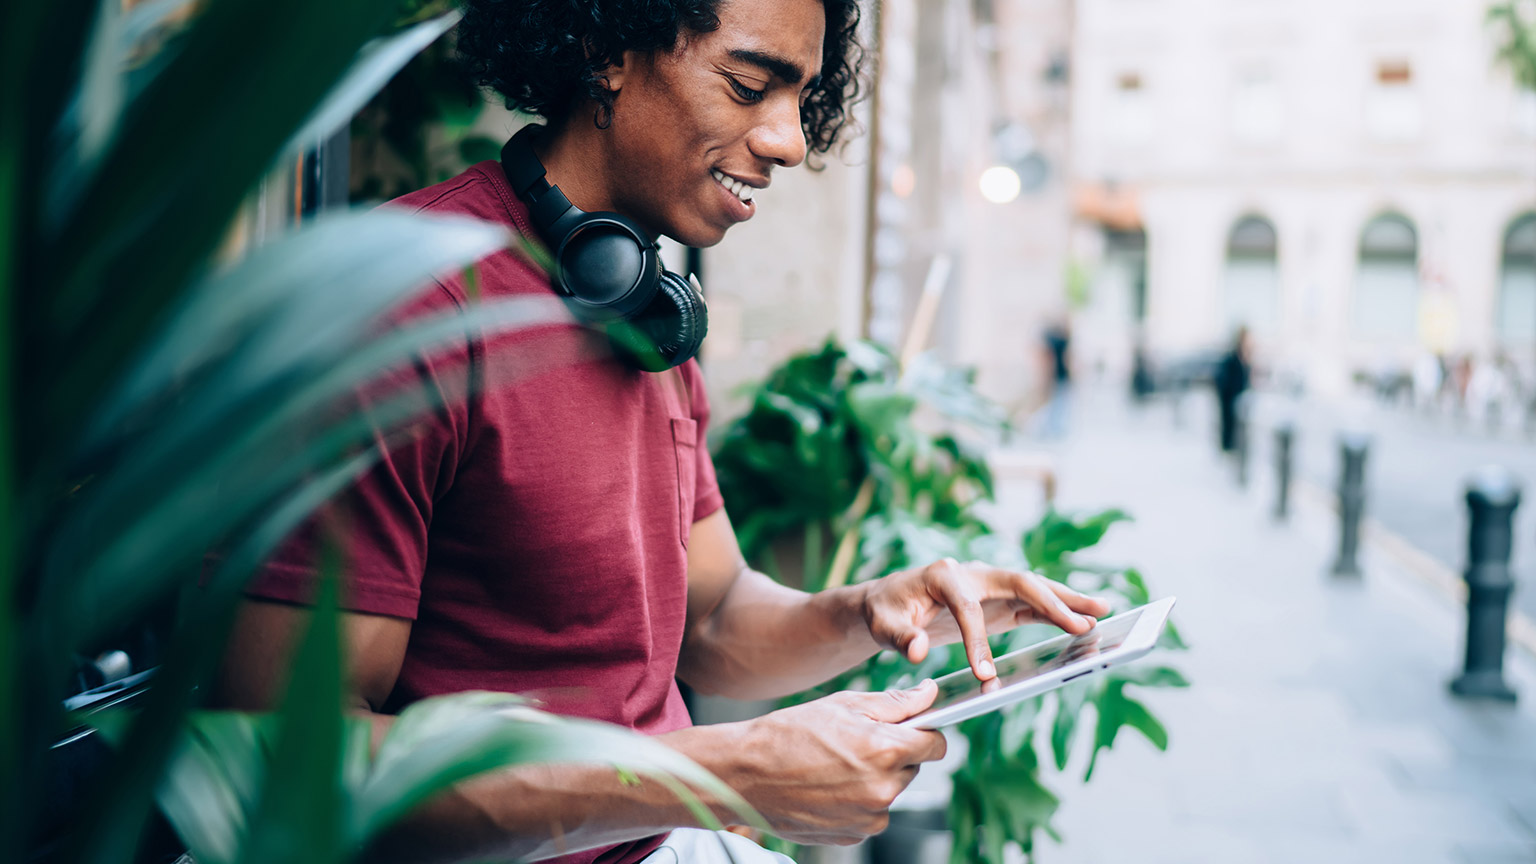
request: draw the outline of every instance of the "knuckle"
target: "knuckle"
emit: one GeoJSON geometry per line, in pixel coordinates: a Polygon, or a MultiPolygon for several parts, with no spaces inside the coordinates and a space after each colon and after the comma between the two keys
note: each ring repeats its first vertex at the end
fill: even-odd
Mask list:
{"type": "Polygon", "coordinates": [[[947,739],[943,734],[935,732],[931,741],[932,752],[936,759],[942,759],[947,755],[948,743],[947,739]]]}
{"type": "Polygon", "coordinates": [[[865,833],[872,836],[884,832],[889,825],[889,814],[887,810],[884,810],[874,815],[867,821],[865,833]]]}
{"type": "Polygon", "coordinates": [[[885,770],[900,763],[905,755],[902,749],[893,742],[887,742],[878,746],[870,755],[870,762],[879,769],[885,770]]]}
{"type": "Polygon", "coordinates": [[[959,568],[958,562],[952,557],[945,557],[928,566],[929,571],[937,575],[949,575],[959,568]]]}

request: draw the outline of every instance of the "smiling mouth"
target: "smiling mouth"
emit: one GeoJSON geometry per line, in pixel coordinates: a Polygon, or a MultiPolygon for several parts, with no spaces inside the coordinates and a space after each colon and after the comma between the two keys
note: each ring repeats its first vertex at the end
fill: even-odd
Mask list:
{"type": "Polygon", "coordinates": [[[750,204],[752,200],[753,188],[742,182],[726,175],[716,169],[711,169],[711,175],[715,181],[729,191],[744,203],[750,204]]]}

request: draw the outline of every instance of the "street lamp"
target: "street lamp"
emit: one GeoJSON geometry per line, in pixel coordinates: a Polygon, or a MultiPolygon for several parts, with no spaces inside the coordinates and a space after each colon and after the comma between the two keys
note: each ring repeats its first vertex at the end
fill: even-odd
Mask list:
{"type": "Polygon", "coordinates": [[[991,203],[1006,204],[1012,202],[1019,196],[1022,185],[1018,173],[1012,168],[1006,165],[994,165],[983,172],[980,177],[979,184],[982,196],[991,203]]]}

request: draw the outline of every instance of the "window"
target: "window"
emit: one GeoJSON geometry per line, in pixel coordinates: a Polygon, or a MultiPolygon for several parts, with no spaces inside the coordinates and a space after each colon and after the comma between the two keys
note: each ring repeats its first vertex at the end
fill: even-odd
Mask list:
{"type": "Polygon", "coordinates": [[[1272,332],[1278,324],[1279,291],[1277,234],[1270,221],[1258,216],[1248,216],[1239,220],[1233,227],[1228,237],[1224,280],[1226,317],[1229,330],[1241,325],[1259,333],[1272,332]]]}
{"type": "Polygon", "coordinates": [[[1402,215],[1389,214],[1375,217],[1361,234],[1354,298],[1354,330],[1360,337],[1380,341],[1401,341],[1413,338],[1416,333],[1419,282],[1417,264],[1417,234],[1411,222],[1402,215]]]}
{"type": "Polygon", "coordinates": [[[1536,140],[1536,90],[1520,89],[1515,93],[1512,120],[1512,126],[1516,135],[1521,138],[1529,140],[1536,140]]]}
{"type": "Polygon", "coordinates": [[[1120,74],[1116,80],[1112,96],[1113,128],[1117,140],[1122,144],[1134,146],[1143,145],[1151,139],[1153,130],[1152,115],[1145,85],[1139,72],[1129,71],[1120,74]]]}
{"type": "Polygon", "coordinates": [[[1278,141],[1283,134],[1285,119],[1280,89],[1268,68],[1253,68],[1239,73],[1234,87],[1230,109],[1231,130],[1235,141],[1249,145],[1265,145],[1278,141]]]}
{"type": "Polygon", "coordinates": [[[1105,272],[1103,276],[1108,278],[1110,288],[1115,296],[1113,302],[1124,310],[1123,320],[1140,323],[1146,320],[1148,309],[1147,282],[1147,240],[1144,230],[1137,228],[1129,230],[1107,230],[1105,236],[1105,272]]]}
{"type": "Polygon", "coordinates": [[[1371,86],[1368,91],[1365,109],[1365,118],[1368,130],[1373,138],[1384,141],[1405,141],[1417,139],[1422,129],[1422,112],[1412,66],[1407,60],[1390,59],[1377,62],[1371,86]]]}
{"type": "Polygon", "coordinates": [[[1528,346],[1536,342],[1536,212],[1530,212],[1516,219],[1506,232],[1502,246],[1499,292],[1496,314],[1496,331],[1499,341],[1506,345],[1528,346]]]}

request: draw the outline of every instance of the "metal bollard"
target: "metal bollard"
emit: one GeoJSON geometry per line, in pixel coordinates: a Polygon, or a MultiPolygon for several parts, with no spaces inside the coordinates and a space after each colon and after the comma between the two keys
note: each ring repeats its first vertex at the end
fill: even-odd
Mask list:
{"type": "Polygon", "coordinates": [[[1338,508],[1340,519],[1340,546],[1337,560],[1332,569],[1333,575],[1343,577],[1359,577],[1361,573],[1358,563],[1360,528],[1365,506],[1365,466],[1370,440],[1368,436],[1361,433],[1347,433],[1340,436],[1341,473],[1338,491],[1338,508]]]}
{"type": "Polygon", "coordinates": [[[1279,424],[1274,430],[1275,438],[1276,497],[1274,517],[1277,521],[1287,521],[1289,514],[1289,502],[1293,465],[1292,455],[1295,433],[1293,424],[1287,421],[1279,424]]]}
{"type": "Polygon", "coordinates": [[[1249,481],[1249,470],[1250,458],[1252,401],[1248,393],[1244,392],[1237,399],[1235,404],[1236,424],[1235,430],[1236,436],[1236,473],[1238,485],[1242,488],[1247,488],[1249,481]]]}
{"type": "Polygon", "coordinates": [[[1521,489],[1515,477],[1503,468],[1490,467],[1480,471],[1469,480],[1466,498],[1469,514],[1468,561],[1465,577],[1468,589],[1467,606],[1468,615],[1464,672],[1449,684],[1452,692],[1459,696],[1515,701],[1516,695],[1502,677],[1507,609],[1514,585],[1510,565],[1513,537],[1513,518],[1521,499],[1521,489]]]}

